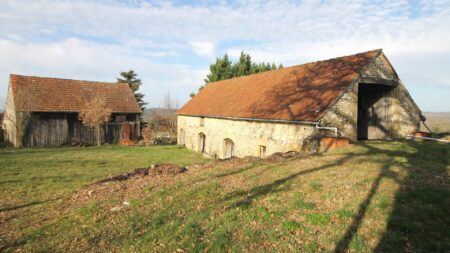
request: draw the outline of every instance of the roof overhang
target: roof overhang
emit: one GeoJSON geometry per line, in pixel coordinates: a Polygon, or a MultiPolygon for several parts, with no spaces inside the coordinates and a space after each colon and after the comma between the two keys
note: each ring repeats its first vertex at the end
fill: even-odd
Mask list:
{"type": "Polygon", "coordinates": [[[211,118],[224,119],[233,120],[248,121],[263,122],[274,123],[295,124],[299,124],[316,125],[320,122],[316,121],[311,121],[291,120],[270,119],[257,118],[239,117],[225,116],[221,116],[201,115],[197,115],[181,114],[177,114],[179,116],[198,117],[211,118]]]}

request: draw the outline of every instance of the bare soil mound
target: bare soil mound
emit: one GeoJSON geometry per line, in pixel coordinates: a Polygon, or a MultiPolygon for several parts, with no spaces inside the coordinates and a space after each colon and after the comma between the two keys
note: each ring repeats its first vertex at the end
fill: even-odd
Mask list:
{"type": "Polygon", "coordinates": [[[151,165],[150,167],[144,168],[136,168],[134,171],[117,175],[112,176],[105,179],[103,179],[94,183],[95,184],[102,184],[107,182],[116,181],[121,181],[131,179],[129,178],[144,177],[150,175],[159,175],[163,174],[174,175],[186,172],[187,170],[186,168],[175,164],[159,164],[157,165],[151,165]]]}

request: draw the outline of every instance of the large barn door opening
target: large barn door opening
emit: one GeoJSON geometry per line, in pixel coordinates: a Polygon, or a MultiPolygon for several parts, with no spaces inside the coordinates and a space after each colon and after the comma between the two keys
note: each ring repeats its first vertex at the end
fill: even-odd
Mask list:
{"type": "Polygon", "coordinates": [[[392,102],[391,95],[393,87],[375,84],[360,84],[358,92],[358,120],[357,124],[358,136],[358,140],[384,139],[384,140],[392,138],[392,132],[391,128],[392,122],[392,102]]]}

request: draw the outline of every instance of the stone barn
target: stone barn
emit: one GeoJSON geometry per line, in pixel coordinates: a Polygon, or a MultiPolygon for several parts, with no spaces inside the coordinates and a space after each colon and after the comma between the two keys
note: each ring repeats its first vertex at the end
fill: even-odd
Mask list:
{"type": "Polygon", "coordinates": [[[367,52],[321,61],[210,83],[178,111],[178,143],[190,149],[207,154],[212,157],[222,158],[252,156],[264,157],[277,152],[302,151],[314,149],[322,136],[337,136],[347,138],[352,142],[360,140],[382,140],[401,139],[418,130],[422,118],[420,110],[411,97],[391,64],[380,48],[367,52]]]}
{"type": "Polygon", "coordinates": [[[111,122],[101,129],[102,143],[116,143],[124,138],[137,138],[140,130],[140,119],[141,109],[130,89],[128,84],[109,83],[42,77],[15,75],[10,75],[3,125],[5,142],[10,143],[15,147],[30,146],[57,146],[69,144],[86,144],[91,145],[95,144],[95,137],[93,129],[83,126],[78,117],[78,112],[85,107],[87,102],[96,97],[100,97],[104,99],[111,112],[111,122]]]}

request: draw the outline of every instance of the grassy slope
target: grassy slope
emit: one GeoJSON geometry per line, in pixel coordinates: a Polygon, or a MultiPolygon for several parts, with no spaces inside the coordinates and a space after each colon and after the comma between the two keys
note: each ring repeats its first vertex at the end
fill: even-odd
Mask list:
{"type": "Polygon", "coordinates": [[[431,143],[367,143],[318,155],[300,157],[287,161],[262,161],[238,163],[220,163],[215,167],[191,171],[175,177],[148,178],[133,182],[112,184],[103,189],[107,193],[79,203],[71,197],[71,190],[113,172],[125,170],[167,160],[183,164],[202,161],[198,156],[177,147],[135,148],[107,147],[103,149],[64,149],[0,151],[1,202],[0,223],[2,230],[6,226],[10,232],[0,235],[4,238],[0,245],[7,251],[17,248],[38,251],[151,251],[172,252],[176,250],[222,252],[225,248],[231,251],[331,251],[335,249],[355,251],[422,251],[427,252],[450,251],[450,240],[448,234],[450,223],[448,212],[449,200],[449,146],[431,143]],[[119,205],[125,200],[130,201],[130,206],[118,212],[110,212],[111,207],[119,205]],[[127,194],[109,189],[119,185],[127,194]],[[11,209],[5,208],[15,205],[20,208],[11,209]]]}

